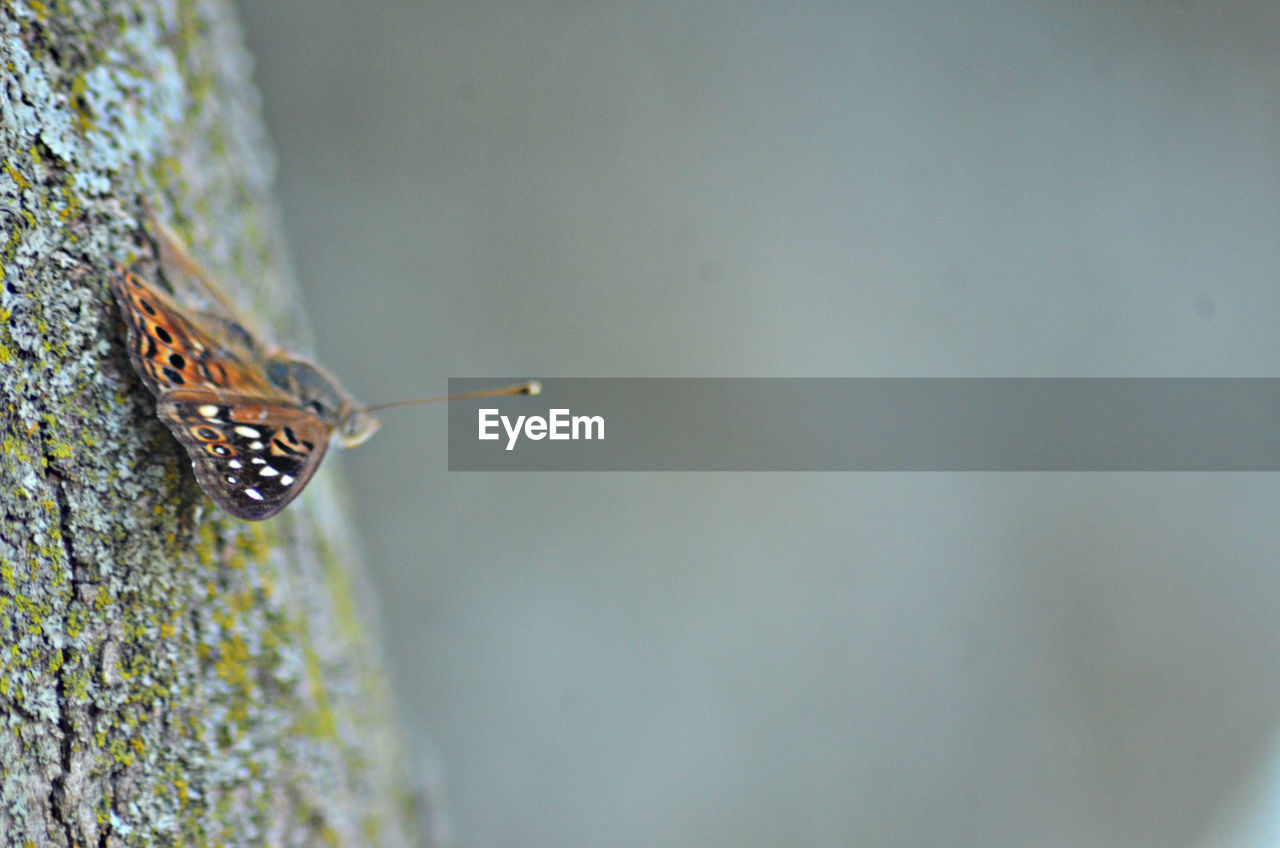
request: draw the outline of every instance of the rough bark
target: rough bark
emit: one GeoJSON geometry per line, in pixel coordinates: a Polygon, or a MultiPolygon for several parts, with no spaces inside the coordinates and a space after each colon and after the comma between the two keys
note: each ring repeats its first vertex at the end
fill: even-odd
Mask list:
{"type": "Polygon", "coordinates": [[[328,468],[279,518],[259,524],[241,523],[215,508],[197,487],[186,455],[155,416],[154,403],[130,367],[108,279],[117,265],[152,263],[139,218],[144,199],[190,240],[194,252],[279,338],[305,349],[270,199],[271,163],[240,33],[227,0],[190,2],[5,0],[0,12],[0,275],[0,846],[231,845],[402,845],[412,843],[412,814],[384,679],[368,629],[358,571],[328,468]]]}

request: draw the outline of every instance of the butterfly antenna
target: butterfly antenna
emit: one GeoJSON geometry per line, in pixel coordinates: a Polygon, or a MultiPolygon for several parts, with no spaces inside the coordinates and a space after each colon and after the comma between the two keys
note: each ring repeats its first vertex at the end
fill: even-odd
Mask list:
{"type": "Polygon", "coordinates": [[[396,407],[428,403],[500,396],[519,395],[538,395],[542,389],[539,381],[530,381],[521,384],[500,388],[474,392],[401,401],[381,404],[365,407],[366,411],[373,411],[396,407]]]}

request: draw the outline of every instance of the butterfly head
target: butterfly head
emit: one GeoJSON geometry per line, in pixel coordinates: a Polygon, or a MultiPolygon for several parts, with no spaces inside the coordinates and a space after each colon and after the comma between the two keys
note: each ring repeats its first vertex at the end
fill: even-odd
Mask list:
{"type": "Polygon", "coordinates": [[[312,364],[302,360],[280,356],[270,358],[265,368],[269,381],[295,398],[304,409],[333,428],[336,437],[344,447],[356,447],[372,436],[381,425],[381,421],[344,391],[333,378],[312,364]]]}
{"type": "Polygon", "coordinates": [[[357,405],[351,404],[340,413],[340,419],[336,435],[344,447],[351,448],[358,446],[370,438],[381,427],[381,420],[366,409],[357,405]]]}

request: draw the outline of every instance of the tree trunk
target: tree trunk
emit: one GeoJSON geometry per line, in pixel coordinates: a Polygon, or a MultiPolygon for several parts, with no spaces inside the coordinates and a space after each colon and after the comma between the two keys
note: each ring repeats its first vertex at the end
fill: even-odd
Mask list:
{"type": "Polygon", "coordinates": [[[0,10],[0,274],[0,721],[0,846],[239,845],[413,845],[413,806],[354,556],[328,467],[280,517],[255,525],[229,517],[198,490],[187,455],[156,417],[155,404],[127,360],[125,329],[108,285],[117,265],[155,267],[140,219],[144,202],[191,241],[193,252],[278,339],[305,349],[270,195],[272,168],[242,40],[228,0],[65,2],[9,1],[0,10]]]}

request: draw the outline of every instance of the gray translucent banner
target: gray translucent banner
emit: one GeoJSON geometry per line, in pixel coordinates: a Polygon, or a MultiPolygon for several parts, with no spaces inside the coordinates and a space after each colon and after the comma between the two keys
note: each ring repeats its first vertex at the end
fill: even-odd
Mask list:
{"type": "MultiPolygon", "coordinates": [[[[584,378],[544,380],[541,395],[453,402],[449,411],[449,469],[468,471],[1280,471],[1280,379],[746,379],[584,378]],[[487,439],[480,439],[482,409],[485,415],[487,439]]],[[[450,379],[450,394],[510,383],[501,379],[450,379]]]]}

